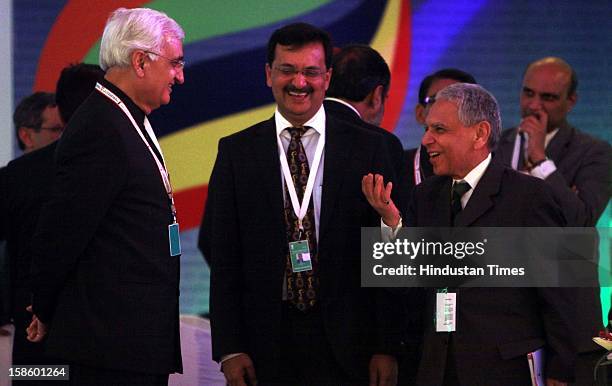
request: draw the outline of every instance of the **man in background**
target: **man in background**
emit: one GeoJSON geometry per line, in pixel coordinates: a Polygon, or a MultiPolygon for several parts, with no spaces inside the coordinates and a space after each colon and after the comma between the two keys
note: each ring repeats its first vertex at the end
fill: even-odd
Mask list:
{"type": "Polygon", "coordinates": [[[54,95],[53,93],[37,92],[22,100],[16,108],[13,117],[19,148],[25,153],[28,153],[46,146],[55,141],[59,138],[64,128],[64,124],[61,120],[54,95]]]}
{"type": "Polygon", "coordinates": [[[179,331],[179,267],[180,245],[171,185],[161,149],[147,117],[154,110],[170,102],[173,85],[183,83],[183,30],[175,21],[159,11],[142,8],[129,9],[119,8],[111,14],[106,24],[100,45],[100,64],[106,74],[92,93],[73,115],[56,150],[56,169],[53,193],[41,213],[32,245],[33,269],[33,319],[28,331],[28,339],[39,342],[48,332],[47,353],[71,364],[71,383],[92,385],[167,385],[169,374],[182,370],[179,331]]]}
{"type": "MultiPolygon", "coordinates": [[[[26,330],[31,320],[31,314],[25,310],[31,303],[31,254],[30,247],[41,208],[50,197],[55,171],[53,160],[57,141],[40,149],[36,149],[10,162],[0,173],[0,212],[2,216],[0,227],[0,239],[6,239],[10,278],[8,283],[10,304],[10,315],[15,326],[13,349],[13,363],[17,365],[38,364],[51,364],[52,360],[45,356],[43,345],[30,342],[26,339],[26,330]]],[[[68,122],[73,112],[94,89],[95,83],[103,77],[104,73],[97,65],[79,64],[64,68],[57,83],[56,96],[57,108],[63,122],[68,122]]]]}
{"type": "MultiPolygon", "coordinates": [[[[435,72],[425,77],[421,82],[418,93],[418,102],[415,108],[415,118],[417,122],[421,127],[425,127],[425,122],[427,106],[435,101],[435,94],[447,86],[456,83],[462,83],[477,84],[475,78],[470,74],[461,70],[453,68],[447,68],[435,72]]],[[[420,145],[416,148],[405,150],[405,159],[404,163],[407,165],[408,177],[408,190],[410,194],[414,187],[419,184],[426,178],[433,175],[433,170],[426,150],[424,146],[420,145]]]]}
{"type": "Polygon", "coordinates": [[[381,55],[371,47],[364,45],[351,45],[344,47],[334,54],[332,62],[333,73],[323,106],[327,112],[355,125],[378,133],[384,136],[396,176],[401,181],[404,177],[406,170],[403,160],[403,148],[401,142],[395,135],[379,126],[382,120],[391,80],[389,67],[381,55]]]}
{"type": "MultiPolygon", "coordinates": [[[[591,136],[572,126],[566,118],[578,100],[577,88],[578,84],[577,74],[567,62],[558,57],[546,57],[529,64],[524,73],[520,97],[521,119],[518,127],[507,129],[502,134],[496,157],[509,166],[544,181],[552,190],[555,198],[560,204],[569,226],[595,226],[608,203],[612,187],[610,170],[612,151],[608,143],[591,136]]],[[[603,352],[591,339],[602,329],[601,305],[598,288],[576,288],[573,298],[572,317],[573,325],[570,334],[574,339],[579,351],[576,367],[576,385],[591,385],[593,380],[593,367],[603,352]]]]}

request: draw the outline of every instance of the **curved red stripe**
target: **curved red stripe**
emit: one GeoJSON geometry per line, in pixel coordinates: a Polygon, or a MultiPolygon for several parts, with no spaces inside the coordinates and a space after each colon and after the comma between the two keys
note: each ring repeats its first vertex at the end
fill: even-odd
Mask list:
{"type": "Polygon", "coordinates": [[[177,216],[182,230],[186,230],[198,227],[200,226],[201,221],[204,210],[204,204],[207,198],[208,189],[208,185],[202,185],[181,191],[174,194],[175,204],[177,208],[177,216]]]}
{"type": "Polygon", "coordinates": [[[411,46],[411,38],[410,34],[411,28],[410,8],[408,0],[401,1],[400,20],[396,42],[394,60],[392,64],[391,75],[391,84],[388,101],[385,106],[385,112],[381,126],[387,130],[392,132],[395,128],[400,116],[404,103],[407,91],[409,75],[409,69],[411,46]]]}
{"type": "Polygon", "coordinates": [[[80,62],[102,34],[103,29],[110,12],[120,7],[131,8],[141,6],[149,1],[139,0],[111,1],[97,2],[92,6],[92,1],[80,0],[70,0],[58,16],[48,36],[39,60],[33,90],[54,92],[57,80],[62,69],[72,63],[80,62]]]}

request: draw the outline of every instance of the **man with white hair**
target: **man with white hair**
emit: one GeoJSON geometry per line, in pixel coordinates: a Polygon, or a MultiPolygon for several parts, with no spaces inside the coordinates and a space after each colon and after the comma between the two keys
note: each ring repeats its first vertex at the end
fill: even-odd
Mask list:
{"type": "Polygon", "coordinates": [[[33,320],[28,330],[28,340],[41,341],[48,331],[47,353],[70,364],[71,383],[78,385],[166,385],[170,373],[181,371],[178,304],[180,242],[171,185],[161,149],[147,117],[153,110],[169,102],[173,85],[183,83],[183,29],[164,13],[148,9],[120,9],[113,12],[107,22],[101,42],[100,65],[106,72],[105,77],[72,117],[56,150],[56,177],[52,197],[42,211],[32,245],[33,269],[33,320]]]}
{"type": "MultiPolygon", "coordinates": [[[[531,385],[527,354],[546,346],[545,372],[548,385],[563,385],[573,377],[573,363],[575,350],[566,332],[571,328],[562,316],[568,305],[561,288],[469,288],[425,289],[425,305],[423,311],[423,351],[416,381],[416,385],[531,385]],[[443,329],[432,323],[441,302],[456,302],[451,314],[440,315],[455,321],[455,330],[443,329]]],[[[428,152],[435,176],[429,178],[416,187],[411,207],[403,221],[407,226],[430,227],[522,227],[564,226],[564,218],[545,183],[512,170],[491,157],[491,151],[499,140],[501,123],[498,105],[494,97],[479,85],[456,83],[438,91],[426,117],[426,130],[421,142],[428,152]]],[[[370,203],[379,213],[387,225],[399,222],[399,214],[390,203],[390,187],[383,189],[381,180],[370,174],[363,178],[363,191],[370,203]]]]}

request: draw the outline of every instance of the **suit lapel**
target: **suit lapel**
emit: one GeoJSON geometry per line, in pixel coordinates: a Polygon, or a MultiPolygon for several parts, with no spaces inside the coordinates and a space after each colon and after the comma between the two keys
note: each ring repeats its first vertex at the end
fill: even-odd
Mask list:
{"type": "Polygon", "coordinates": [[[326,117],[326,140],[324,152],[324,169],[321,211],[320,216],[319,239],[322,239],[326,229],[333,214],[333,209],[343,182],[345,173],[344,171],[349,163],[348,157],[352,143],[351,136],[348,128],[344,125],[340,124],[328,114],[326,117]]]}
{"type": "Polygon", "coordinates": [[[560,159],[562,159],[565,153],[565,150],[572,137],[574,134],[574,129],[566,123],[564,123],[553,138],[548,145],[546,149],[546,153],[548,157],[558,163],[560,159]]]}
{"type": "Polygon", "coordinates": [[[254,153],[253,161],[256,163],[256,170],[258,170],[261,176],[260,181],[264,188],[265,192],[264,196],[268,199],[273,214],[278,214],[278,218],[282,220],[283,206],[283,202],[282,183],[280,171],[280,165],[274,117],[264,123],[255,130],[253,149],[257,149],[254,153]]]}
{"type": "Polygon", "coordinates": [[[473,223],[493,206],[492,196],[496,195],[500,189],[501,181],[504,170],[503,165],[498,160],[492,159],[487,169],[478,183],[466,206],[462,211],[458,213],[455,219],[455,226],[469,226],[473,223]]]}
{"type": "MultiPolygon", "coordinates": [[[[426,205],[417,211],[417,226],[421,227],[426,226],[451,227],[451,219],[450,202],[451,198],[450,191],[452,184],[452,179],[449,177],[432,176],[431,185],[427,185],[428,189],[422,196],[426,205]]],[[[417,207],[422,204],[417,203],[417,207]]]]}

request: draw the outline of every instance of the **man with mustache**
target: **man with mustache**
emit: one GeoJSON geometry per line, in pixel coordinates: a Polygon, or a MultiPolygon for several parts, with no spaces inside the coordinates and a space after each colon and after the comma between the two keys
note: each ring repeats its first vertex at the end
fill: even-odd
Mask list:
{"type": "MultiPolygon", "coordinates": [[[[526,69],[523,79],[520,101],[522,119],[517,128],[508,129],[503,132],[496,154],[505,164],[543,180],[552,188],[555,198],[560,204],[569,226],[595,226],[608,203],[611,191],[610,163],[612,158],[610,145],[575,128],[567,120],[567,116],[577,101],[577,75],[568,63],[558,57],[546,57],[531,63],[526,69]]],[[[576,367],[576,385],[590,385],[593,380],[593,367],[602,354],[601,349],[590,340],[603,328],[601,321],[601,307],[598,288],[576,288],[573,297],[573,326],[571,334],[579,351],[576,367]]]]}
{"type": "Polygon", "coordinates": [[[612,153],[609,144],[591,136],[570,125],[566,117],[577,102],[577,74],[562,58],[546,57],[530,64],[525,71],[520,98],[520,106],[522,119],[518,127],[504,130],[496,154],[505,164],[543,180],[554,190],[556,198],[560,201],[565,216],[570,226],[594,226],[608,203],[611,191],[610,165],[612,153]]]}
{"type": "Polygon", "coordinates": [[[400,351],[402,320],[396,298],[377,289],[360,288],[360,226],[380,226],[380,219],[363,198],[360,189],[361,175],[373,169],[393,175],[383,136],[342,121],[327,113],[322,105],[332,75],[330,38],[326,32],[308,24],[296,23],[277,29],[268,41],[268,61],[265,68],[267,86],[271,87],[277,106],[273,117],[221,140],[210,184],[210,222],[211,296],[210,303],[213,358],[220,362],[229,385],[395,385],[397,375],[396,354],[400,351]]]}

